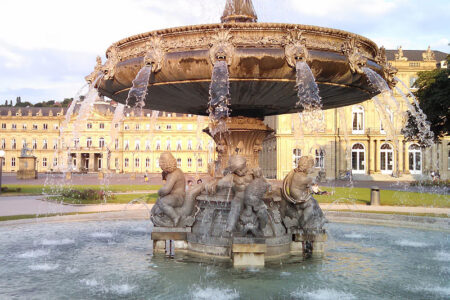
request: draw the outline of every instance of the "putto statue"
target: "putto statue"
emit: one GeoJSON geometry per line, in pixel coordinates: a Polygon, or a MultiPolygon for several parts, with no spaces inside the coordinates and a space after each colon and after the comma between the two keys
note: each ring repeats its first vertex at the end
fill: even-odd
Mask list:
{"type": "Polygon", "coordinates": [[[176,160],[172,154],[167,152],[161,154],[159,161],[159,164],[162,170],[163,179],[167,182],[165,184],[158,192],[159,197],[151,212],[151,219],[155,226],[162,227],[182,227],[191,226],[194,221],[192,214],[195,206],[195,198],[200,194],[203,189],[203,185],[199,185],[192,189],[190,189],[186,196],[185,185],[185,175],[177,166],[176,160]]]}
{"type": "Polygon", "coordinates": [[[288,229],[301,229],[304,231],[316,231],[321,230],[323,226],[327,221],[317,201],[311,196],[311,186],[313,182],[312,178],[308,176],[311,173],[314,166],[314,158],[308,156],[304,156],[299,159],[298,167],[289,173],[283,181],[282,193],[284,218],[283,219],[284,223],[288,229]]]}

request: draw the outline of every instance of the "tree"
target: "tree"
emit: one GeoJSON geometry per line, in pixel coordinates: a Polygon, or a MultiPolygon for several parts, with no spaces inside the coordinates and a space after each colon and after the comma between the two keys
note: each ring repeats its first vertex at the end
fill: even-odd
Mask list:
{"type": "MultiPolygon", "coordinates": [[[[436,69],[436,70],[420,72],[418,74],[418,78],[413,86],[419,89],[414,93],[419,102],[419,106],[427,116],[427,119],[430,123],[430,128],[435,137],[435,141],[440,140],[443,136],[448,135],[450,128],[450,69],[436,69]]],[[[408,111],[408,120],[406,126],[403,131],[407,139],[412,140],[418,140],[418,135],[417,124],[412,116],[408,111]]],[[[450,63],[450,54],[447,58],[448,63],[450,63]]]]}

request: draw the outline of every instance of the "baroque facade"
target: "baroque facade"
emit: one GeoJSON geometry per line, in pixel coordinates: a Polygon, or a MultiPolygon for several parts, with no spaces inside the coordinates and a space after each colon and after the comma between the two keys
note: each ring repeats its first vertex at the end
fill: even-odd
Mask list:
{"type": "Polygon", "coordinates": [[[178,166],[186,173],[195,174],[207,173],[210,163],[215,159],[215,148],[212,139],[198,128],[204,129],[206,118],[200,119],[193,115],[159,112],[158,119],[152,118],[152,111],[143,110],[141,115],[136,115],[134,111],[125,109],[123,119],[113,123],[115,106],[105,102],[96,102],[87,119],[80,121],[77,115],[79,107],[75,108],[75,114],[65,126],[65,114],[67,109],[57,108],[34,108],[0,107],[0,148],[6,152],[3,168],[4,172],[17,172],[19,164],[18,160],[21,150],[26,143],[36,157],[38,172],[56,172],[68,169],[75,172],[96,172],[109,170],[120,173],[157,173],[161,172],[158,161],[160,154],[165,151],[171,151],[177,159],[178,166]]]}
{"type": "MultiPolygon", "coordinates": [[[[398,140],[398,147],[389,139],[373,99],[357,105],[324,111],[323,120],[319,125],[320,128],[310,122],[300,120],[305,117],[297,114],[275,116],[266,118],[265,123],[275,130],[274,134],[265,140],[260,158],[260,164],[266,177],[275,179],[282,180],[296,164],[301,155],[310,155],[316,158],[316,168],[324,178],[331,179],[345,178],[351,173],[356,180],[391,180],[394,174],[404,180],[412,180],[422,178],[427,178],[432,171],[438,172],[443,179],[450,179],[450,136],[444,137],[440,143],[426,149],[422,149],[415,142],[407,142],[401,132],[406,120],[407,104],[402,97],[399,91],[394,90],[394,94],[399,106],[395,111],[387,111],[395,129],[395,134],[398,140]],[[313,126],[317,130],[310,130],[313,126]]],[[[418,72],[432,70],[438,68],[447,68],[446,61],[447,54],[441,52],[428,50],[404,50],[400,47],[397,51],[393,50],[386,50],[387,59],[398,71],[397,76],[408,88],[412,87],[418,72]]],[[[399,82],[396,86],[401,89],[402,93],[406,93],[406,88],[399,82]]]]}

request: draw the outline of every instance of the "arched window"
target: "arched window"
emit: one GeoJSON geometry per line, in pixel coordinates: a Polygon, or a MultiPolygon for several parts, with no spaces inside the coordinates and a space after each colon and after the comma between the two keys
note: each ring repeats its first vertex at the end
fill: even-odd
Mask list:
{"type": "Polygon", "coordinates": [[[293,149],[293,168],[297,168],[299,160],[301,157],[301,149],[300,149],[296,148],[298,149],[293,149]]]}
{"type": "Polygon", "coordinates": [[[409,158],[409,169],[411,174],[421,174],[422,172],[422,152],[420,146],[417,144],[413,144],[408,148],[409,158]]]}
{"type": "Polygon", "coordinates": [[[352,133],[355,134],[363,134],[364,132],[364,108],[361,106],[353,106],[352,111],[352,133]]]}
{"type": "Polygon", "coordinates": [[[385,174],[392,174],[393,170],[393,167],[394,153],[392,145],[391,145],[387,143],[381,145],[380,150],[380,168],[382,173],[385,174]]]}
{"type": "Polygon", "coordinates": [[[353,145],[352,150],[352,172],[356,174],[364,174],[365,172],[365,164],[366,166],[365,159],[365,149],[364,145],[360,143],[357,143],[353,145]]]}

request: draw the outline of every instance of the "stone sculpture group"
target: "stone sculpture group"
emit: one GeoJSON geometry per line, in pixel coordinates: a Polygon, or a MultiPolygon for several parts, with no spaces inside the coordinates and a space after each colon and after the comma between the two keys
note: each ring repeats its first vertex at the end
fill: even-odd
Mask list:
{"type": "Polygon", "coordinates": [[[165,182],[164,186],[158,191],[159,197],[151,212],[151,219],[156,227],[179,228],[192,227],[200,210],[197,206],[197,199],[201,194],[211,201],[222,201],[229,204],[229,210],[223,232],[224,236],[256,237],[275,236],[284,234],[288,232],[302,232],[308,234],[315,234],[322,231],[322,227],[326,222],[324,215],[317,202],[312,196],[310,189],[313,179],[309,176],[314,166],[314,159],[307,156],[300,158],[297,168],[289,173],[284,180],[282,188],[273,188],[266,180],[262,174],[261,169],[257,168],[251,170],[247,168],[247,162],[245,157],[238,155],[231,156],[228,161],[228,166],[225,170],[222,178],[215,179],[209,182],[186,188],[185,174],[177,167],[176,160],[171,153],[166,152],[161,155],[159,162],[165,182]],[[267,228],[270,223],[271,231],[267,228]]]}

